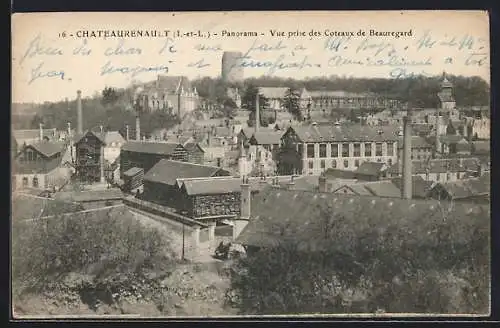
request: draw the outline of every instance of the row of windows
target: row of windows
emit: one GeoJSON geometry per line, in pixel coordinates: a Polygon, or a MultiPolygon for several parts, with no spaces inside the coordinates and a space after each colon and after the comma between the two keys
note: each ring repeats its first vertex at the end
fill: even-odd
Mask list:
{"type": "MultiPolygon", "coordinates": [[[[331,157],[339,157],[339,153],[342,154],[342,157],[361,157],[361,143],[353,143],[353,152],[352,156],[349,156],[349,143],[345,143],[339,144],[331,143],[331,157]]],[[[364,157],[372,157],[372,143],[364,143],[364,157]]],[[[315,144],[307,144],[307,158],[315,158],[315,144]]],[[[327,158],[327,144],[319,144],[319,158],[327,158]]],[[[383,156],[383,143],[375,143],[375,156],[383,156]]],[[[394,156],[394,143],[387,143],[387,156],[394,156]]]]}
{"type": "MultiPolygon", "coordinates": [[[[31,185],[32,187],[37,188],[39,187],[39,180],[37,176],[33,177],[31,185]]],[[[29,180],[27,177],[23,177],[22,182],[23,187],[28,187],[29,185],[29,180]]],[[[44,181],[44,187],[47,188],[48,186],[48,182],[46,178],[44,181]]]]}
{"type": "MultiPolygon", "coordinates": [[[[346,160],[341,161],[333,160],[331,162],[331,168],[344,168],[348,168],[349,166],[349,162],[350,161],[346,160]],[[344,165],[341,167],[340,164],[344,165]]],[[[322,169],[326,169],[326,160],[321,160],[320,163],[320,168],[322,169]]],[[[309,161],[308,164],[309,169],[314,169],[314,161],[309,161]]],[[[355,168],[360,166],[360,160],[356,160],[355,159],[354,164],[355,168]]],[[[388,159],[387,163],[389,167],[390,166],[392,165],[392,159],[388,159]]],[[[377,159],[377,162],[381,162],[381,159],[377,159]]]]}

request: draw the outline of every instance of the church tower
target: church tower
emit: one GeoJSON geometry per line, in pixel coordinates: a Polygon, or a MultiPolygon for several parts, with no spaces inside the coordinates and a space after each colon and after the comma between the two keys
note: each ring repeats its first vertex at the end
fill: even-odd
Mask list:
{"type": "Polygon", "coordinates": [[[443,73],[443,78],[441,84],[440,83],[441,91],[437,94],[440,100],[441,106],[440,111],[444,113],[447,117],[453,120],[459,120],[458,112],[456,109],[456,104],[455,99],[453,95],[453,84],[447,79],[445,71],[443,73]]]}

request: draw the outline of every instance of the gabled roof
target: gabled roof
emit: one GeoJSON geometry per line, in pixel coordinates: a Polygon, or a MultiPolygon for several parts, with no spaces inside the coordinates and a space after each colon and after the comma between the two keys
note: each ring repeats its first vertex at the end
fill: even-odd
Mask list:
{"type": "Polygon", "coordinates": [[[166,155],[172,155],[176,150],[185,148],[179,143],[157,142],[149,142],[133,141],[129,141],[122,146],[121,150],[124,151],[134,152],[141,153],[149,154],[166,155]]]}
{"type": "Polygon", "coordinates": [[[31,148],[33,149],[45,157],[52,157],[52,156],[62,152],[63,151],[65,147],[64,143],[60,142],[54,142],[47,141],[43,142],[40,142],[32,144],[26,146],[26,148],[31,148]]]}
{"type": "Polygon", "coordinates": [[[81,134],[75,134],[74,138],[74,142],[77,143],[79,143],[84,137],[89,136],[94,136],[104,145],[106,145],[106,139],[105,141],[106,134],[104,133],[91,131],[89,130],[84,132],[81,134]]]}
{"type": "Polygon", "coordinates": [[[324,175],[325,175],[327,179],[332,179],[336,178],[345,179],[356,179],[356,175],[354,171],[339,169],[329,168],[324,171],[324,175]]]}
{"type": "Polygon", "coordinates": [[[202,165],[198,164],[162,159],[146,173],[144,177],[144,181],[148,181],[167,184],[172,186],[176,184],[176,180],[180,178],[186,178],[209,177],[215,176],[220,171],[224,171],[219,167],[202,165]]]}
{"type": "Polygon", "coordinates": [[[253,134],[253,135],[250,139],[251,144],[252,143],[256,143],[257,145],[261,145],[280,144],[281,142],[281,137],[285,134],[281,131],[276,131],[272,130],[274,131],[259,131],[253,134]]]}
{"type": "Polygon", "coordinates": [[[383,169],[385,165],[384,163],[374,162],[364,162],[356,169],[355,173],[358,174],[373,176],[378,176],[381,172],[383,169]]]}
{"type": "Polygon", "coordinates": [[[465,179],[449,182],[445,182],[437,183],[432,189],[442,189],[453,199],[462,199],[471,197],[482,196],[490,196],[490,182],[487,177],[483,176],[484,177],[476,178],[465,179]]]}
{"type": "MultiPolygon", "coordinates": [[[[21,144],[23,140],[35,139],[39,139],[40,134],[40,130],[38,129],[31,129],[27,130],[12,130],[12,134],[17,141],[17,142],[21,144]]],[[[43,135],[44,137],[48,137],[49,139],[53,138],[56,134],[57,132],[56,128],[53,128],[49,129],[43,129],[43,135]]]]}
{"type": "Polygon", "coordinates": [[[265,247],[274,247],[280,242],[289,240],[297,243],[305,250],[320,250],[329,240],[330,236],[325,237],[325,225],[341,225],[355,235],[374,231],[378,234],[382,234],[388,229],[394,228],[404,234],[401,238],[409,242],[421,242],[421,238],[429,235],[435,228],[435,223],[443,219],[443,214],[464,227],[456,238],[463,241],[473,238],[472,225],[476,225],[480,221],[484,224],[489,226],[490,214],[490,206],[457,203],[450,207],[448,203],[430,200],[409,200],[397,198],[384,198],[298,191],[277,190],[272,188],[268,188],[251,198],[251,218],[237,239],[237,243],[250,246],[265,247]]]}
{"type": "Polygon", "coordinates": [[[107,131],[105,134],[105,144],[108,145],[112,145],[110,144],[114,142],[117,143],[125,143],[125,140],[121,134],[117,131],[107,131]]]}
{"type": "Polygon", "coordinates": [[[205,152],[201,146],[200,147],[199,143],[193,142],[189,142],[184,144],[184,148],[189,152],[191,152],[197,150],[202,151],[200,152],[205,152]]]}
{"type": "Polygon", "coordinates": [[[388,180],[383,181],[365,182],[358,182],[350,184],[346,184],[340,187],[336,188],[333,192],[337,194],[340,189],[345,188],[350,189],[354,193],[361,196],[366,196],[389,197],[396,198],[401,197],[401,192],[392,182],[388,180]]]}
{"type": "Polygon", "coordinates": [[[258,90],[259,90],[259,94],[269,99],[280,99],[284,98],[289,88],[285,87],[259,87],[258,90]]]}
{"type": "Polygon", "coordinates": [[[124,176],[131,177],[136,175],[145,170],[141,169],[143,168],[133,167],[123,173],[124,176]]]}
{"type": "Polygon", "coordinates": [[[356,141],[363,142],[369,142],[398,141],[398,136],[399,128],[392,126],[376,126],[342,125],[324,125],[320,125],[298,126],[289,128],[286,133],[295,133],[302,142],[352,142],[356,141]]]}

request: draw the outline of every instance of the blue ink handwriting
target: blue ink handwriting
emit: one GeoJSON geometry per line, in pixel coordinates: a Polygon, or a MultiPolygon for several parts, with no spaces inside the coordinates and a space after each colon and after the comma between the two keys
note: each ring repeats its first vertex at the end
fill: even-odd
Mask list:
{"type": "MultiPolygon", "coordinates": [[[[161,72],[168,73],[169,69],[167,65],[145,66],[137,66],[133,67],[121,66],[115,66],[109,61],[104,65],[102,66],[100,74],[101,76],[104,75],[116,73],[129,74],[134,77],[142,73],[149,72],[161,72]]],[[[173,63],[170,60],[169,63],[173,63]]]]}
{"type": "Polygon", "coordinates": [[[92,50],[88,48],[87,47],[87,39],[83,39],[83,42],[73,50],[73,55],[80,55],[87,56],[91,54],[92,52],[92,50]]]}
{"type": "Polygon", "coordinates": [[[115,47],[110,47],[105,50],[104,54],[105,56],[122,55],[138,55],[142,54],[142,50],[140,48],[130,47],[125,47],[125,40],[121,39],[115,47]]]}
{"type": "Polygon", "coordinates": [[[186,66],[190,67],[201,68],[206,67],[211,65],[209,64],[204,62],[204,59],[201,59],[196,62],[191,63],[186,66]]]}
{"type": "Polygon", "coordinates": [[[212,46],[208,45],[201,44],[197,44],[194,48],[198,51],[222,51],[222,47],[219,45],[212,46]]]}
{"type": "MultiPolygon", "coordinates": [[[[31,76],[28,82],[28,85],[32,83],[36,80],[44,78],[60,78],[61,80],[65,80],[65,72],[61,70],[61,71],[56,70],[48,71],[42,71],[44,64],[42,61],[38,66],[31,70],[31,76]]],[[[72,79],[67,79],[70,80],[72,79]]]]}
{"type": "Polygon", "coordinates": [[[176,53],[177,51],[175,48],[174,40],[171,38],[167,38],[164,43],[162,47],[159,52],[159,55],[176,53]]]}
{"type": "Polygon", "coordinates": [[[59,48],[55,48],[48,46],[44,46],[41,42],[41,36],[39,35],[32,40],[31,40],[27,49],[24,54],[21,58],[20,63],[22,64],[26,58],[32,58],[36,56],[50,56],[63,55],[63,51],[59,48]]]}

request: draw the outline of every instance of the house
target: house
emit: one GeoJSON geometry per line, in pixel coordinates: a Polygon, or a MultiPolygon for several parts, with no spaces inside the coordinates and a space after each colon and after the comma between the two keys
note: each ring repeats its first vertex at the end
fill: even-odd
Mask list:
{"type": "Polygon", "coordinates": [[[383,163],[377,162],[363,162],[355,171],[355,177],[360,180],[369,181],[376,181],[386,176],[387,165],[383,163]]]}
{"type": "Polygon", "coordinates": [[[124,172],[134,167],[141,168],[147,173],[148,171],[162,159],[168,159],[180,161],[187,161],[188,156],[187,151],[182,145],[177,143],[155,142],[151,142],[129,141],[122,147],[120,155],[120,162],[121,172],[124,172]]]}
{"type": "Polygon", "coordinates": [[[332,193],[337,194],[348,194],[362,196],[371,196],[382,197],[399,198],[401,197],[401,193],[400,189],[395,186],[391,181],[386,180],[384,181],[369,181],[357,182],[343,185],[331,191],[332,193]]]}
{"type": "Polygon", "coordinates": [[[258,90],[260,95],[264,97],[268,100],[268,108],[274,110],[282,110],[282,104],[286,94],[287,94],[289,88],[285,87],[259,87],[258,90]]]}
{"type": "Polygon", "coordinates": [[[229,176],[229,172],[219,167],[202,165],[166,159],[162,159],[146,172],[144,176],[144,191],[143,198],[146,200],[175,208],[178,208],[180,205],[179,201],[181,200],[177,184],[177,179],[222,176],[229,176]]]}
{"type": "MultiPolygon", "coordinates": [[[[75,165],[76,171],[76,175],[81,182],[90,183],[100,182],[103,183],[106,181],[106,162],[105,157],[106,135],[107,134],[100,132],[87,131],[81,134],[77,134],[74,139],[75,154],[76,158],[75,165]]],[[[116,153],[113,146],[110,154],[114,156],[116,153]]]]}
{"type": "Polygon", "coordinates": [[[472,124],[472,137],[476,139],[482,139],[480,140],[490,139],[490,128],[491,122],[489,117],[483,117],[479,119],[475,119],[472,124]]]}
{"type": "Polygon", "coordinates": [[[471,154],[474,155],[481,156],[486,155],[490,155],[490,153],[491,145],[489,139],[488,141],[472,141],[471,144],[471,154]]]}
{"type": "Polygon", "coordinates": [[[113,163],[117,159],[121,152],[121,148],[126,142],[122,135],[117,131],[106,131],[104,139],[105,144],[104,149],[104,159],[109,163],[113,163]]]}
{"type": "Polygon", "coordinates": [[[192,142],[188,142],[184,144],[184,148],[186,149],[187,153],[187,161],[191,163],[200,164],[204,164],[205,151],[203,150],[199,144],[200,143],[192,142]]]}
{"type": "Polygon", "coordinates": [[[168,76],[158,75],[156,81],[146,83],[136,89],[137,100],[145,110],[150,111],[162,110],[176,115],[181,119],[187,114],[193,112],[199,105],[200,99],[196,88],[192,86],[188,78],[184,76],[168,76]]]}
{"type": "MultiPolygon", "coordinates": [[[[412,136],[411,143],[411,158],[414,159],[421,160],[427,159],[432,157],[434,152],[434,145],[428,142],[426,138],[419,136],[412,136]]],[[[398,140],[398,162],[402,163],[403,159],[403,139],[401,136],[398,140]]]]}
{"type": "Polygon", "coordinates": [[[133,192],[139,188],[143,185],[144,172],[143,168],[133,167],[123,173],[123,188],[122,190],[129,192],[133,192]]]}
{"type": "Polygon", "coordinates": [[[471,152],[470,146],[463,136],[457,135],[444,135],[440,137],[440,143],[441,147],[439,153],[444,155],[451,154],[470,154],[471,152]]]}
{"type": "MultiPolygon", "coordinates": [[[[249,218],[235,242],[244,246],[248,255],[261,248],[278,246],[284,242],[294,242],[301,250],[310,252],[319,251],[330,244],[334,232],[340,229],[354,235],[363,235],[367,233],[373,233],[375,227],[376,233],[383,234],[390,227],[395,228],[401,232],[401,236],[408,244],[421,243],[423,236],[427,236],[435,227],[435,222],[439,222],[448,217],[458,222],[489,222],[491,213],[489,206],[457,203],[443,211],[443,205],[437,201],[421,200],[409,200],[397,198],[385,198],[365,196],[330,194],[311,192],[267,188],[251,198],[249,218]]],[[[472,237],[473,231],[463,231],[472,237]]]]}
{"type": "Polygon", "coordinates": [[[490,183],[490,175],[487,174],[480,177],[460,180],[457,181],[436,183],[429,192],[430,197],[438,200],[461,201],[485,204],[489,203],[491,190],[490,183]]]}
{"type": "MultiPolygon", "coordinates": [[[[478,174],[480,170],[480,162],[478,158],[472,157],[468,157],[464,158],[448,158],[424,160],[412,160],[412,175],[416,175],[421,176],[424,180],[437,182],[442,180],[442,182],[459,180],[464,178],[470,174],[478,174]]],[[[388,169],[387,173],[389,178],[399,177],[402,172],[398,164],[396,164],[388,169]]]]}
{"type": "Polygon", "coordinates": [[[368,161],[384,163],[389,166],[397,161],[398,130],[394,127],[381,126],[377,127],[353,125],[319,125],[314,123],[307,126],[289,127],[282,137],[280,159],[278,164],[280,173],[289,174],[293,173],[313,175],[318,175],[329,168],[340,168],[354,171],[364,162],[368,161]]]}
{"type": "Polygon", "coordinates": [[[28,188],[30,187],[38,189],[47,189],[60,188],[69,181],[71,174],[71,169],[63,166],[62,161],[66,147],[64,143],[58,142],[42,141],[44,142],[33,143],[28,145],[24,145],[14,159],[12,167],[13,180],[12,182],[16,189],[28,188]]]}

